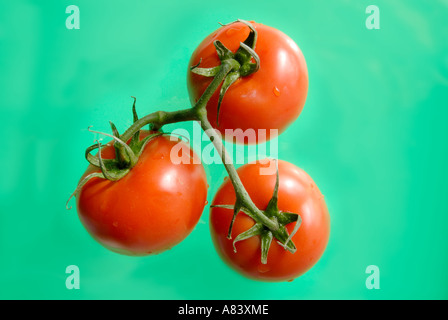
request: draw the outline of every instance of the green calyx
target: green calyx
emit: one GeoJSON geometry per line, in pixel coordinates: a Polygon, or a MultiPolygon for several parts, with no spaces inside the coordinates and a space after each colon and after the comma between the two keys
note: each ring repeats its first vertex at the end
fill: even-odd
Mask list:
{"type": "Polygon", "coordinates": [[[278,169],[277,167],[276,180],[273,195],[265,210],[261,212],[271,220],[276,220],[278,227],[273,230],[260,221],[258,217],[254,215],[243,205],[242,200],[237,199],[234,205],[215,205],[210,207],[223,208],[233,210],[233,216],[230,225],[227,237],[228,239],[232,239],[231,235],[235,219],[239,212],[242,212],[255,220],[256,223],[249,229],[236,236],[233,242],[234,251],[237,252],[236,245],[237,242],[245,240],[255,236],[259,236],[261,241],[261,261],[263,265],[267,263],[268,252],[273,239],[275,238],[280,246],[294,254],[297,249],[292,240],[291,240],[298,230],[302,221],[302,220],[299,214],[287,212],[283,212],[278,209],[278,196],[279,178],[278,169]],[[289,224],[296,222],[290,235],[286,227],[289,224]]]}
{"type": "MultiPolygon", "coordinates": [[[[152,139],[163,134],[162,132],[157,132],[148,136],[141,140],[140,139],[140,130],[136,131],[128,143],[122,140],[116,127],[111,121],[110,123],[113,135],[91,130],[89,126],[88,130],[91,132],[101,134],[113,138],[114,142],[115,154],[115,159],[102,159],[101,151],[98,152],[97,156],[93,156],[91,152],[96,149],[101,150],[102,145],[99,141],[86,149],[85,156],[88,162],[92,165],[100,168],[104,178],[113,181],[117,181],[126,175],[131,168],[135,166],[147,143],[152,139]]],[[[136,112],[135,105],[136,100],[134,96],[133,111],[133,117],[134,123],[139,120],[136,112]]]]}
{"type": "Polygon", "coordinates": [[[239,49],[234,53],[227,48],[223,43],[218,40],[214,40],[214,45],[221,63],[221,65],[210,68],[200,68],[199,65],[201,64],[202,60],[196,65],[191,67],[191,71],[196,74],[207,77],[215,77],[220,71],[224,63],[231,63],[232,67],[225,77],[220,90],[217,108],[217,124],[219,124],[219,118],[221,103],[229,87],[242,77],[247,76],[259,70],[260,66],[260,60],[255,50],[257,38],[257,32],[253,25],[249,22],[244,20],[239,19],[235,22],[242,22],[250,28],[250,32],[245,41],[240,43],[239,49]]]}
{"type": "MultiPolygon", "coordinates": [[[[77,195],[81,189],[87,182],[93,178],[100,178],[112,181],[117,181],[123,178],[137,163],[139,158],[148,142],[156,137],[164,134],[163,132],[157,131],[140,140],[140,129],[133,134],[128,143],[123,140],[114,124],[110,122],[113,135],[92,130],[90,126],[88,129],[90,132],[103,135],[112,138],[115,151],[115,159],[102,159],[101,149],[103,146],[97,139],[95,144],[87,148],[85,152],[85,158],[91,165],[101,169],[101,172],[95,172],[88,175],[82,180],[79,183],[76,189],[68,199],[66,207],[69,209],[68,204],[72,197],[77,195]],[[95,157],[91,152],[96,149],[100,150],[95,157]]],[[[134,99],[133,108],[133,119],[134,123],[138,121],[138,117],[135,109],[136,97],[131,97],[134,99]]],[[[153,131],[156,128],[152,127],[153,131]]]]}

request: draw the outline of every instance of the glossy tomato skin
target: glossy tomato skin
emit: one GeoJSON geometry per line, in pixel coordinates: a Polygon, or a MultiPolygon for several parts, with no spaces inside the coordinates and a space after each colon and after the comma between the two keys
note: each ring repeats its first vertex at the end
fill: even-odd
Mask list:
{"type": "MultiPolygon", "coordinates": [[[[305,103],[308,89],[308,73],[305,59],[300,49],[294,41],[279,30],[258,23],[252,22],[258,33],[258,39],[255,49],[260,58],[260,69],[256,72],[238,80],[227,91],[222,101],[219,118],[219,125],[217,125],[217,109],[219,90],[212,96],[207,105],[208,119],[214,128],[218,129],[227,140],[234,140],[231,135],[225,135],[225,129],[240,129],[244,130],[253,129],[257,135],[256,143],[261,143],[276,136],[275,134],[271,135],[271,129],[277,129],[280,135],[300,114],[305,103]],[[266,136],[257,133],[260,129],[266,130],[266,136]]],[[[240,42],[244,41],[249,33],[249,27],[239,22],[221,27],[203,40],[193,53],[188,66],[196,65],[202,59],[199,67],[208,68],[221,64],[212,41],[219,40],[234,53],[238,49],[240,42]]],[[[187,82],[191,103],[195,104],[212,80],[212,78],[201,76],[188,71],[187,82]]],[[[244,138],[243,134],[238,134],[235,139],[236,143],[254,143],[244,138]]]]}
{"type": "MultiPolygon", "coordinates": [[[[115,182],[98,178],[93,178],[84,185],[77,197],[77,205],[79,218],[92,237],[105,247],[115,252],[127,255],[140,256],[159,253],[171,248],[183,240],[192,231],[199,220],[205,205],[208,187],[205,172],[202,164],[194,164],[193,159],[198,157],[184,142],[172,141],[166,136],[159,136],[150,141],[146,146],[138,162],[125,177],[115,182]],[[170,158],[170,152],[177,143],[182,143],[187,158],[191,160],[190,164],[173,164],[170,158]]],[[[102,158],[114,158],[115,154],[113,146],[103,148],[102,158]]],[[[83,177],[99,169],[90,165],[83,177]]],[[[141,131],[140,140],[148,135],[149,131],[141,131]]]]}
{"type": "MultiPolygon", "coordinates": [[[[327,245],[330,231],[330,218],[323,196],[310,176],[301,169],[286,161],[278,161],[279,180],[278,206],[280,211],[298,213],[302,219],[302,223],[299,229],[292,239],[298,250],[293,254],[281,247],[274,239],[269,250],[266,264],[261,263],[260,237],[256,236],[236,243],[237,253],[233,249],[233,241],[226,238],[233,211],[228,209],[218,208],[210,208],[210,227],[212,239],[216,249],[222,259],[232,268],[241,274],[249,278],[262,281],[290,281],[305,273],[320,259],[327,245]]],[[[276,179],[274,175],[260,175],[260,168],[269,166],[258,162],[244,165],[238,169],[238,173],[246,189],[257,207],[264,210],[272,196],[276,179]]],[[[235,200],[235,194],[230,181],[226,180],[217,192],[212,204],[233,204],[235,200]]],[[[252,226],[255,221],[240,211],[235,221],[232,232],[232,239],[252,226]]],[[[294,222],[286,226],[289,232],[293,230],[294,222]]]]}

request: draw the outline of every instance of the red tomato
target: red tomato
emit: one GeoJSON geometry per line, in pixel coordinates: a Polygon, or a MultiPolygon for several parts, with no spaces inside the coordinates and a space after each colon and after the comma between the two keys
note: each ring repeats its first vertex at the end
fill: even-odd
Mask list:
{"type": "MultiPolygon", "coordinates": [[[[111,250],[122,254],[139,256],[159,253],[172,247],[179,243],[193,230],[201,215],[206,202],[207,186],[206,175],[202,164],[193,164],[193,158],[198,156],[184,142],[172,141],[167,136],[160,136],[152,139],[146,146],[137,163],[126,176],[115,182],[99,178],[93,178],[84,185],[77,196],[77,205],[79,218],[92,237],[105,247],[111,250]],[[182,143],[191,161],[189,164],[173,164],[170,158],[170,152],[176,143],[182,143]]],[[[115,148],[110,144],[102,150],[102,158],[111,159],[115,157],[115,148]]],[[[90,165],[83,177],[99,169],[90,165]]],[[[141,131],[140,140],[148,135],[149,131],[141,131]]]]}
{"type": "MultiPolygon", "coordinates": [[[[267,258],[267,264],[261,264],[260,236],[256,236],[236,243],[236,254],[233,248],[233,241],[226,238],[233,214],[233,210],[221,208],[211,208],[210,215],[210,230],[215,247],[221,258],[231,267],[245,276],[254,279],[265,281],[285,281],[292,280],[306,272],[317,262],[324,252],[329,238],[330,226],[330,219],[324,197],[310,176],[301,169],[285,161],[278,161],[279,179],[278,202],[279,211],[295,213],[299,214],[302,219],[300,227],[292,239],[297,249],[295,253],[288,252],[273,239],[267,258]]],[[[276,175],[260,175],[260,169],[269,165],[256,162],[244,165],[237,170],[242,182],[255,205],[262,210],[266,208],[273,194],[276,179],[276,175]]],[[[230,181],[226,180],[215,195],[212,205],[224,205],[235,204],[235,193],[230,181]]],[[[232,239],[252,227],[255,221],[240,211],[235,220],[232,231],[232,239]]],[[[286,226],[290,234],[293,229],[295,222],[286,226]]]]}
{"type": "MultiPolygon", "coordinates": [[[[227,140],[233,139],[232,135],[225,135],[225,129],[255,130],[256,135],[256,143],[261,143],[272,138],[270,130],[277,129],[279,135],[298,117],[304,106],[308,89],[308,73],[306,64],[303,54],[295,42],[281,31],[265,25],[251,22],[259,34],[255,49],[260,58],[260,69],[251,75],[241,78],[231,85],[223,98],[219,114],[219,125],[217,125],[217,109],[219,94],[218,89],[207,104],[208,118],[213,127],[217,128],[227,140]],[[266,137],[257,134],[260,129],[266,130],[266,137]]],[[[235,52],[251,31],[245,24],[238,22],[220,28],[205,38],[192,55],[189,66],[197,65],[201,60],[199,67],[208,68],[221,65],[213,41],[220,40],[230,51],[235,52]]],[[[191,103],[195,104],[210,83],[213,78],[198,75],[188,71],[187,82],[191,103]]],[[[241,143],[249,143],[243,134],[237,134],[235,141],[241,143]]]]}

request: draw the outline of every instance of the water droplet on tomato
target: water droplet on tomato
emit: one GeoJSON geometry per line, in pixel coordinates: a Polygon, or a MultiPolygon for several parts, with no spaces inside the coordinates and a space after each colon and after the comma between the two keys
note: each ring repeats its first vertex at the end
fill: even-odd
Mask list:
{"type": "Polygon", "coordinates": [[[209,204],[208,203],[207,199],[205,202],[205,205],[209,204]]]}
{"type": "Polygon", "coordinates": [[[280,90],[276,87],[274,87],[273,90],[274,95],[278,97],[279,97],[281,93],[280,94],[280,90]]]}
{"type": "Polygon", "coordinates": [[[162,159],[163,155],[161,154],[154,154],[152,157],[152,159],[157,160],[162,159]]]}

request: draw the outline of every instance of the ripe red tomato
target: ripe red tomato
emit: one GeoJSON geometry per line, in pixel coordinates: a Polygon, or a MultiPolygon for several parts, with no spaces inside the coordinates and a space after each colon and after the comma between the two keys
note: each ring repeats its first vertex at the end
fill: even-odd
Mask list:
{"type": "MultiPolygon", "coordinates": [[[[201,215],[206,202],[207,186],[206,174],[202,165],[192,159],[197,156],[190,147],[183,142],[172,141],[166,136],[158,136],[150,141],[145,147],[137,163],[126,176],[116,182],[99,178],[93,178],[84,185],[77,196],[77,205],[79,218],[92,237],[105,247],[111,250],[122,254],[139,256],[159,253],[168,249],[179,243],[193,230],[201,215]],[[170,158],[170,152],[176,143],[181,143],[192,153],[186,155],[191,158],[189,163],[174,164],[170,158]]],[[[115,148],[110,144],[102,149],[102,158],[111,159],[115,157],[115,148]]],[[[83,177],[100,169],[90,165],[83,177]]],[[[140,139],[145,137],[151,132],[141,130],[140,139]]]]}
{"type": "MultiPolygon", "coordinates": [[[[330,229],[330,220],[326,204],[323,196],[310,176],[301,169],[286,161],[278,161],[279,176],[278,207],[280,211],[299,214],[302,219],[300,227],[292,239],[297,249],[295,253],[288,252],[273,239],[269,250],[266,264],[261,263],[260,237],[256,236],[236,243],[236,254],[233,248],[233,241],[226,238],[233,214],[233,210],[215,207],[210,210],[210,230],[215,247],[220,256],[227,264],[238,272],[250,278],[265,281],[288,281],[300,276],[312,267],[322,255],[328,242],[330,229]]],[[[276,175],[260,175],[260,169],[269,165],[255,162],[244,165],[237,170],[244,186],[256,206],[262,210],[266,208],[272,196],[276,180],[276,175]]],[[[226,180],[215,195],[212,205],[230,205],[235,203],[235,193],[230,181],[226,180]]],[[[232,239],[253,226],[255,221],[241,211],[237,216],[232,229],[232,239]]],[[[295,223],[291,223],[286,226],[290,234],[293,229],[295,223]]]]}
{"type": "MultiPolygon", "coordinates": [[[[218,89],[207,104],[208,119],[214,128],[218,129],[227,140],[234,140],[239,143],[248,143],[247,137],[240,133],[233,139],[232,135],[225,135],[225,129],[240,129],[244,130],[253,129],[257,135],[256,143],[261,143],[272,138],[270,130],[277,129],[279,135],[298,117],[304,106],[308,89],[308,72],[304,56],[295,42],[281,31],[265,25],[251,22],[259,34],[255,49],[260,58],[260,69],[251,75],[241,78],[231,85],[223,98],[219,114],[219,125],[217,125],[217,109],[219,94],[218,89]],[[266,137],[257,134],[259,129],[265,129],[266,137]]],[[[222,27],[208,36],[201,42],[192,55],[188,66],[196,65],[201,61],[199,68],[209,68],[221,65],[213,41],[218,40],[235,53],[241,43],[249,36],[250,28],[239,21],[222,27]]],[[[188,71],[187,82],[191,103],[195,104],[212,80],[212,78],[199,75],[188,71]]]]}

